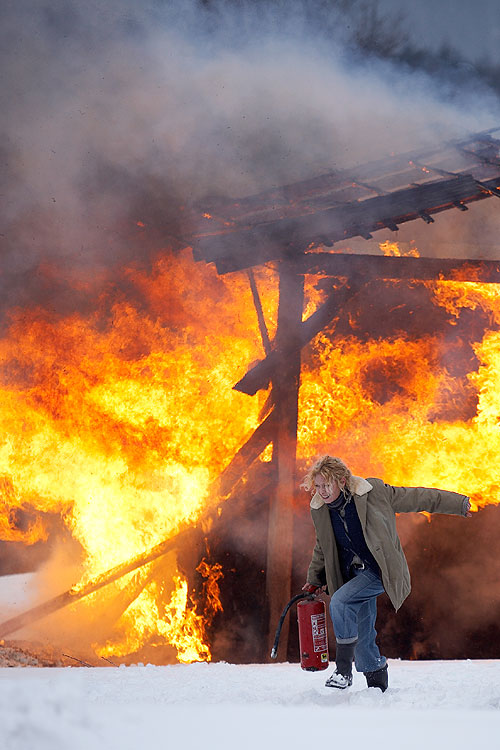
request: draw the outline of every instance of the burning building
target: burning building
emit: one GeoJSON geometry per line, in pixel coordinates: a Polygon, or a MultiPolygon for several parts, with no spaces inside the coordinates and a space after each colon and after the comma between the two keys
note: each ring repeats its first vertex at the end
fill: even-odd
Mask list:
{"type": "MultiPolygon", "coordinates": [[[[0,55],[3,69],[2,182],[0,388],[0,576],[30,572],[30,588],[24,605],[3,601],[0,638],[48,643],[86,662],[265,661],[279,610],[302,581],[313,541],[307,499],[299,489],[301,473],[313,456],[327,451],[342,455],[358,474],[382,476],[394,484],[434,484],[470,493],[480,513],[451,533],[446,519],[403,518],[398,521],[415,577],[414,593],[395,623],[389,611],[381,611],[380,631],[387,653],[402,656],[491,655],[499,605],[495,594],[497,507],[498,234],[498,130],[461,137],[498,123],[498,106],[484,90],[460,87],[459,102],[433,82],[369,62],[346,52],[348,3],[312,3],[314,27],[296,4],[227,2],[77,3],[65,0],[27,0],[2,6],[0,55]],[[453,592],[453,637],[443,638],[443,609],[453,592]],[[267,14],[265,34],[253,24],[267,14]],[[327,14],[327,34],[318,33],[327,14]]],[[[296,639],[291,632],[287,657],[295,658],[296,639]]]]}
{"type": "MultiPolygon", "coordinates": [[[[414,594],[398,616],[397,628],[387,606],[380,629],[388,656],[491,656],[500,600],[492,591],[486,571],[496,571],[498,415],[498,371],[500,311],[500,261],[420,256],[417,248],[381,241],[378,255],[349,251],[347,242],[412,221],[430,224],[443,211],[465,212],[470,204],[500,196],[500,142],[495,129],[441,146],[334,172],[238,200],[213,199],[179,223],[173,250],[160,251],[149,273],[129,264],[118,279],[104,288],[92,310],[53,315],[44,305],[11,309],[2,341],[2,573],[37,570],[33,608],[5,615],[0,636],[50,640],[83,656],[117,661],[166,663],[201,660],[258,661],[267,658],[269,638],[283,606],[303,578],[312,542],[307,503],[298,488],[302,471],[312,457],[326,451],[344,456],[358,474],[382,476],[393,484],[440,486],[469,493],[478,513],[466,531],[451,530],[448,519],[400,518],[400,528],[412,564],[419,568],[414,594]],[[441,617],[451,592],[455,592],[453,638],[441,617]],[[478,579],[474,569],[488,561],[478,579]]],[[[296,657],[293,632],[287,645],[283,637],[283,659],[296,657]]],[[[136,230],[142,238],[148,223],[137,217],[136,230]]],[[[72,281],[77,295],[86,282],[72,281]]]]}

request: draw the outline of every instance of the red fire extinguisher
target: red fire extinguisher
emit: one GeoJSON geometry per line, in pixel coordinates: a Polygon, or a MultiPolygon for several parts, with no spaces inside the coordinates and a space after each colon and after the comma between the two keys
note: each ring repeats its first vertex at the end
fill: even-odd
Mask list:
{"type": "Polygon", "coordinates": [[[329,662],[327,633],[326,610],[324,601],[309,593],[304,592],[293,597],[288,603],[283,611],[279,622],[271,655],[272,660],[276,658],[278,645],[283,622],[288,611],[293,604],[298,601],[297,610],[299,637],[300,659],[301,668],[308,671],[318,671],[328,668],[329,662]]]}

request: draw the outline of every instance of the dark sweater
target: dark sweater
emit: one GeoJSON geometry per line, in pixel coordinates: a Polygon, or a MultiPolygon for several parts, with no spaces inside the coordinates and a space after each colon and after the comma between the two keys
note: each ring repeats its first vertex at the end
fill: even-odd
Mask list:
{"type": "Polygon", "coordinates": [[[350,493],[341,493],[338,499],[332,503],[327,503],[339,554],[339,560],[344,581],[352,579],[352,564],[356,557],[366,566],[380,576],[380,569],[366,543],[355,504],[350,493]]]}

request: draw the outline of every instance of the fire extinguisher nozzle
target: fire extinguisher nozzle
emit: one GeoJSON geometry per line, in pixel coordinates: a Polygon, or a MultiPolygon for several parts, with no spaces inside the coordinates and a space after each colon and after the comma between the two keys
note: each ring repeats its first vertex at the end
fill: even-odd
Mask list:
{"type": "Polygon", "coordinates": [[[276,659],[277,655],[277,649],[274,647],[273,646],[271,653],[271,659],[276,659]]]}

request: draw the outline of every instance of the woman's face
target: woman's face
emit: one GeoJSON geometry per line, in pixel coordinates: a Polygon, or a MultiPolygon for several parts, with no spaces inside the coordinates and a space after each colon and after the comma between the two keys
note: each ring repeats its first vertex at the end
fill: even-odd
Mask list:
{"type": "Polygon", "coordinates": [[[329,482],[320,474],[317,474],[314,479],[314,486],[316,491],[322,498],[326,502],[333,502],[338,498],[341,492],[342,488],[336,480],[329,482]]]}

